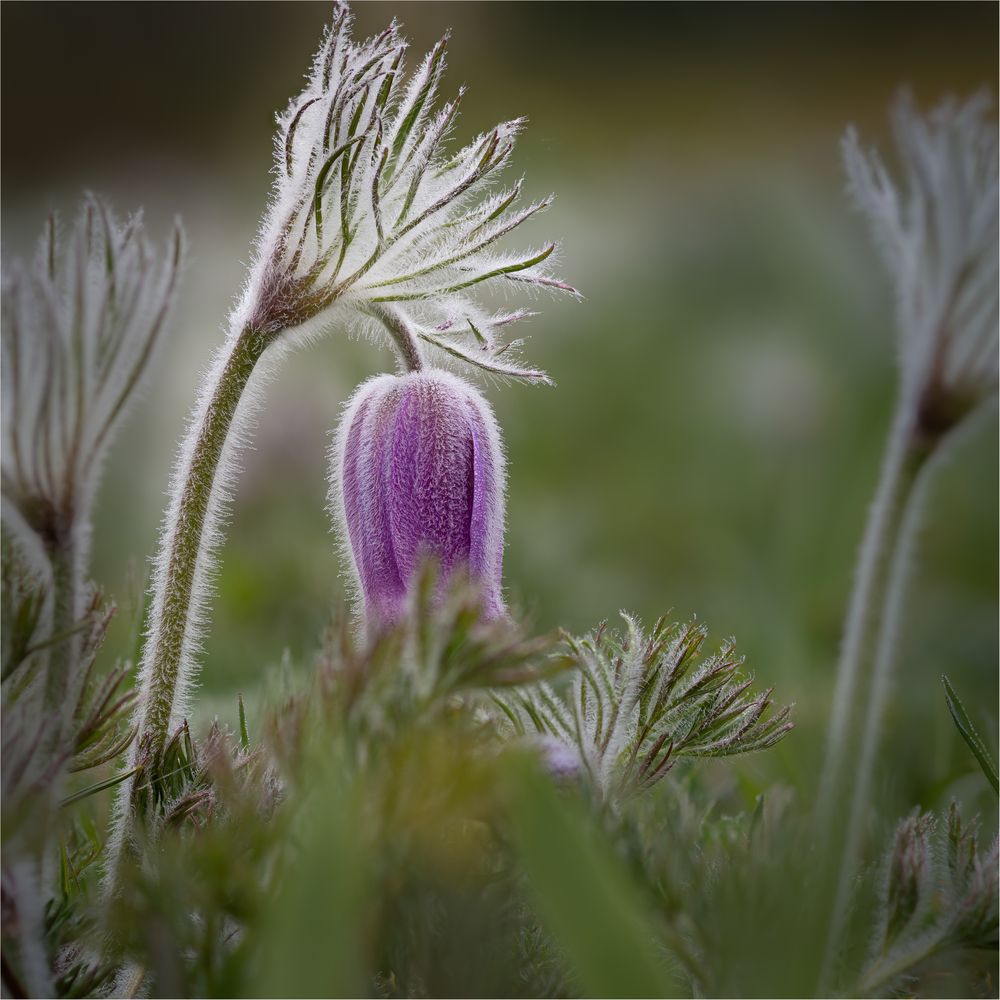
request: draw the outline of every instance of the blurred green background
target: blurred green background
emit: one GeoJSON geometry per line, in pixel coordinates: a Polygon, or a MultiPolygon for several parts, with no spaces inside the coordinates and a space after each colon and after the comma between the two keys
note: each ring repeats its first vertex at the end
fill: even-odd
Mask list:
{"type": "MultiPolygon", "coordinates": [[[[894,393],[893,294],[860,218],[846,199],[837,143],[848,122],[888,152],[887,105],[902,84],[924,105],[996,83],[997,4],[725,4],[365,3],[356,5],[357,31],[368,35],[398,16],[419,55],[452,26],[446,94],[468,83],[459,138],[521,113],[532,119],[514,162],[530,197],[557,191],[558,200],[523,240],[563,239],[561,273],[586,294],[583,303],[541,300],[526,354],[556,377],[556,389],[488,388],[504,429],[511,466],[506,586],[537,628],[585,629],[625,606],[649,620],[664,611],[704,619],[717,639],[734,635],[760,681],[796,703],[799,731],[774,752],[738,765],[746,789],[780,778],[806,791],[815,782],[845,602],[894,393]]],[[[152,233],[163,238],[175,212],[185,220],[191,253],[170,343],[106,471],[94,541],[94,574],[121,602],[111,650],[124,655],[133,642],[141,580],[154,547],[171,460],[202,370],[221,336],[269,189],[273,116],[297,90],[331,12],[327,4],[7,4],[3,4],[3,247],[6,254],[28,252],[50,207],[70,216],[82,188],[105,194],[122,214],[143,206],[152,233]]],[[[270,389],[236,497],[206,650],[199,715],[234,719],[237,690],[254,703],[266,674],[284,659],[303,670],[344,587],[325,508],[327,436],[354,385],[391,365],[389,354],[342,332],[289,360],[270,389]]],[[[938,678],[945,671],[993,738],[997,699],[997,434],[993,410],[966,434],[934,488],[915,569],[882,776],[891,802],[935,805],[967,773],[970,796],[982,784],[945,711],[938,678]]]]}

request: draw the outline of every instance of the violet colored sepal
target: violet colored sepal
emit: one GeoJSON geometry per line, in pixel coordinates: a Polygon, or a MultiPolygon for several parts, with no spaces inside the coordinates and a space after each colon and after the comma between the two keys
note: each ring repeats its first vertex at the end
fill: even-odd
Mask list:
{"type": "Polygon", "coordinates": [[[362,384],[347,405],[333,451],[333,508],[339,515],[369,627],[392,623],[403,613],[410,587],[425,557],[437,559],[443,587],[455,571],[463,567],[482,589],[483,615],[496,618],[504,614],[501,586],[504,525],[505,466],[499,429],[489,404],[472,386],[456,376],[440,370],[422,370],[401,376],[381,375],[362,384]]]}

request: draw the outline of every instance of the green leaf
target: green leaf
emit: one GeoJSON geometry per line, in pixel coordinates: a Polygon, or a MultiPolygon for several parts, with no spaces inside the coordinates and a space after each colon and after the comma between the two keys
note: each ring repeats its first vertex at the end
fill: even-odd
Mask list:
{"type": "Polygon", "coordinates": [[[480,353],[470,348],[465,348],[451,343],[429,331],[417,330],[417,334],[422,340],[464,362],[502,377],[551,384],[551,380],[545,372],[535,369],[522,368],[518,365],[496,361],[496,355],[485,352],[480,353]]]}
{"type": "Polygon", "coordinates": [[[953,720],[960,734],[976,758],[984,774],[996,792],[1000,795],[1000,785],[996,766],[991,758],[986,746],[970,719],[946,675],[942,675],[947,705],[953,720]]]}
{"type": "Polygon", "coordinates": [[[314,218],[316,229],[317,242],[322,240],[322,201],[327,178],[334,164],[348,149],[367,138],[367,132],[359,136],[353,137],[333,151],[324,163],[316,175],[314,201],[314,218]]]}
{"type": "Polygon", "coordinates": [[[86,787],[64,798],[60,804],[65,807],[98,792],[115,786],[137,773],[140,768],[136,767],[129,770],[118,773],[109,778],[86,787]]]}
{"type": "Polygon", "coordinates": [[[250,740],[246,717],[245,707],[242,695],[241,693],[238,698],[240,740],[241,746],[244,750],[248,750],[250,745],[250,740]]]}
{"type": "Polygon", "coordinates": [[[425,300],[452,294],[495,277],[511,275],[528,269],[546,260],[556,250],[556,243],[551,243],[541,251],[526,259],[513,262],[476,275],[466,280],[444,288],[428,289],[415,292],[372,297],[371,303],[425,300]]]}
{"type": "Polygon", "coordinates": [[[590,817],[578,803],[563,799],[542,775],[527,761],[514,773],[512,809],[516,843],[534,895],[537,910],[545,926],[570,963],[585,997],[674,997],[678,986],[655,940],[655,924],[640,893],[606,842],[598,839],[590,817]]]}

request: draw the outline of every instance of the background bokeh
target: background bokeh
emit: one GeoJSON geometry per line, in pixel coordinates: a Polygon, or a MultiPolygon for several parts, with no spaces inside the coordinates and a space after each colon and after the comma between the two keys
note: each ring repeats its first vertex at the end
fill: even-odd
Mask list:
{"type": "MultiPolygon", "coordinates": [[[[529,195],[559,194],[553,207],[523,239],[562,238],[562,273],[585,293],[585,302],[540,301],[527,356],[554,374],[557,389],[487,388],[503,425],[510,461],[507,588],[539,628],[584,629],[625,606],[649,620],[664,611],[707,620],[717,638],[734,635],[760,680],[797,704],[798,732],[775,751],[736,769],[748,791],[776,777],[806,790],[814,783],[854,558],[895,391],[892,293],[861,220],[845,196],[837,143],[848,121],[882,149],[890,149],[886,111],[899,86],[907,85],[922,106],[985,86],[995,91],[998,22],[996,4],[688,5],[364,3],[356,6],[358,32],[370,34],[398,16],[419,54],[452,26],[446,92],[468,83],[459,137],[520,113],[532,120],[515,159],[529,195]]],[[[121,603],[112,648],[125,656],[134,641],[143,576],[155,543],[170,463],[202,370],[220,339],[269,187],[273,115],[297,90],[330,12],[327,4],[7,4],[3,5],[3,253],[27,253],[50,208],[70,216],[82,188],[105,194],[122,214],[143,206],[151,231],[165,237],[173,214],[183,217],[191,252],[171,337],[142,404],[118,443],[104,481],[94,544],[95,576],[121,603]]],[[[354,384],[391,364],[389,354],[342,331],[288,361],[269,391],[240,485],[222,558],[198,712],[234,719],[237,690],[253,702],[275,668],[308,669],[312,650],[344,588],[325,507],[328,434],[354,384]]],[[[997,443],[995,411],[969,430],[933,489],[915,571],[883,769],[887,796],[932,806],[973,766],[946,713],[937,677],[946,671],[992,738],[997,700],[997,443]]]]}

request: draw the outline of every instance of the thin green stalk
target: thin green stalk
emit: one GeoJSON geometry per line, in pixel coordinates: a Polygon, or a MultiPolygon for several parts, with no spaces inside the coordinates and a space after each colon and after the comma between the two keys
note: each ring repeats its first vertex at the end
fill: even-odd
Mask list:
{"type": "MultiPolygon", "coordinates": [[[[859,588],[863,582],[870,602],[864,613],[861,637],[850,637],[860,645],[852,650],[854,675],[838,758],[827,760],[842,772],[828,771],[819,816],[836,862],[834,902],[829,925],[820,987],[828,989],[840,948],[869,807],[873,774],[896,654],[911,552],[920,521],[932,449],[927,440],[914,433],[904,415],[897,420],[890,437],[882,479],[863,547],[862,564],[868,574],[859,574],[859,588]],[[849,807],[843,782],[845,773],[852,775],[849,807]],[[864,561],[869,549],[878,552],[878,563],[864,561]],[[868,677],[858,677],[858,668],[868,662],[868,677]],[[839,822],[834,819],[834,808],[847,820],[839,822]],[[881,530],[877,539],[873,537],[873,523],[881,530]]],[[[835,751],[832,731],[830,753],[835,751]]],[[[857,611],[852,600],[852,615],[857,611]]]]}
{"type": "MultiPolygon", "coordinates": [[[[204,594],[225,493],[227,451],[234,447],[234,421],[251,377],[273,336],[248,327],[233,338],[227,352],[211,373],[203,401],[182,447],[155,571],[147,640],[143,650],[140,681],[141,689],[136,716],[137,734],[127,766],[132,769],[141,763],[155,769],[169,738],[172,717],[183,703],[200,617],[199,603],[204,594]]],[[[120,785],[116,820],[109,844],[105,889],[111,896],[118,892],[122,854],[132,849],[134,775],[120,785]]]]}
{"type": "Polygon", "coordinates": [[[818,798],[818,817],[821,828],[826,829],[833,823],[845,790],[849,751],[859,740],[861,709],[868,702],[868,679],[861,668],[872,657],[877,641],[881,609],[889,578],[891,556],[901,529],[904,511],[916,480],[927,456],[927,447],[913,435],[910,408],[904,399],[900,405],[886,445],[878,487],[871,507],[857,564],[838,666],[836,687],[828,737],[827,753],[818,798]]]}
{"type": "Polygon", "coordinates": [[[80,636],[77,626],[82,610],[81,605],[82,577],[80,551],[71,530],[57,542],[48,547],[48,559],[52,574],[53,603],[50,635],[53,641],[48,660],[45,691],[45,705],[50,718],[57,720],[57,726],[53,732],[54,746],[60,746],[65,736],[73,711],[74,692],[70,689],[74,671],[79,658],[80,636]]]}
{"type": "Polygon", "coordinates": [[[852,880],[861,848],[870,801],[875,762],[882,736],[882,725],[898,649],[898,639],[906,594],[911,554],[922,516],[924,497],[931,467],[926,464],[926,455],[908,496],[898,532],[880,618],[881,622],[861,745],[856,768],[853,772],[854,784],[840,859],[834,908],[828,938],[832,952],[838,947],[850,901],[852,880]]]}
{"type": "Polygon", "coordinates": [[[271,339],[257,331],[247,328],[236,338],[224,365],[220,368],[196,427],[192,429],[190,451],[185,450],[178,480],[179,491],[171,511],[158,566],[150,633],[143,655],[144,687],[137,745],[147,741],[154,760],[161,753],[169,737],[170,721],[178,699],[180,674],[194,637],[195,591],[199,573],[207,571],[214,527],[209,517],[220,498],[214,495],[224,451],[236,413],[250,377],[271,339]]]}
{"type": "Polygon", "coordinates": [[[403,370],[407,372],[420,371],[425,366],[418,338],[404,316],[392,306],[373,306],[370,312],[382,322],[392,337],[403,370]]]}

